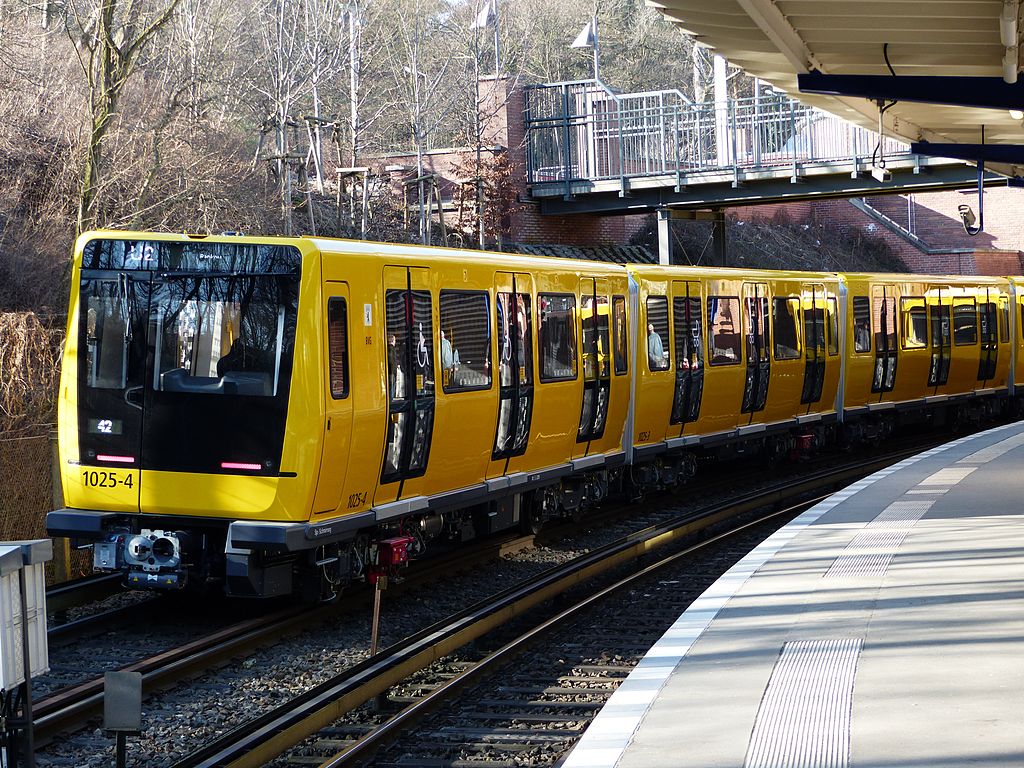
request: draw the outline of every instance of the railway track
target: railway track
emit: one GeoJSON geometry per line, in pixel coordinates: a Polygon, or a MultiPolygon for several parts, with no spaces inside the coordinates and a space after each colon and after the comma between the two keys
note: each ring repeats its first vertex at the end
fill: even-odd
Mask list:
{"type": "Polygon", "coordinates": [[[46,590],[47,610],[51,613],[58,613],[109,597],[123,591],[120,585],[121,579],[120,574],[99,574],[76,579],[51,586],[46,590]]]}
{"type": "MultiPolygon", "coordinates": [[[[142,674],[144,692],[149,693],[158,688],[172,684],[254,648],[301,626],[303,622],[311,620],[308,609],[300,607],[281,610],[268,616],[242,621],[194,640],[121,667],[124,671],[136,671],[142,674]]],[[[33,710],[37,740],[44,743],[60,732],[83,726],[88,720],[101,714],[103,705],[103,677],[94,677],[77,684],[63,688],[37,701],[33,710]]]]}
{"type": "MultiPolygon", "coordinates": [[[[349,594],[340,603],[285,608],[267,615],[243,620],[201,635],[196,639],[171,647],[165,647],[128,664],[118,664],[115,668],[125,671],[136,671],[142,673],[144,695],[173,685],[286,636],[327,621],[341,613],[364,609],[371,599],[369,590],[349,594]]],[[[103,676],[89,676],[79,682],[46,691],[33,707],[37,742],[45,744],[59,734],[81,728],[103,711],[103,676]]],[[[423,562],[416,570],[417,579],[435,578],[452,569],[471,568],[475,564],[532,546],[534,536],[510,535],[497,538],[440,563],[423,562]]],[[[90,615],[54,628],[49,634],[53,641],[71,643],[101,628],[104,621],[121,622],[139,616],[139,607],[159,608],[162,598],[154,597],[141,604],[122,606],[106,612],[90,615]]],[[[405,585],[394,586],[394,591],[400,593],[405,585]]]]}
{"type": "MultiPolygon", "coordinates": [[[[634,570],[636,561],[669,545],[705,536],[731,519],[770,507],[769,516],[775,516],[808,498],[824,494],[922,449],[918,448],[846,465],[838,470],[821,471],[704,508],[674,520],[631,533],[619,541],[576,558],[421,631],[235,729],[174,764],[176,768],[227,766],[237,767],[269,764],[308,738],[347,748],[353,756],[337,760],[352,760],[405,727],[402,721],[436,704],[443,691],[453,691],[498,662],[478,663],[478,659],[453,667],[449,658],[474,641],[496,637],[501,628],[515,621],[531,625],[520,632],[523,637],[509,642],[509,653],[526,645],[531,637],[547,631],[550,615],[529,619],[542,606],[572,590],[590,591],[579,601],[600,600],[620,570],[634,570]],[[411,704],[404,713],[377,723],[339,724],[340,719],[397,686],[416,687],[415,676],[444,659],[443,674],[452,678],[451,683],[429,682],[430,696],[411,704]]],[[[568,683],[585,685],[590,668],[569,676],[568,683]]],[[[597,706],[578,707],[596,711],[597,706]]]]}
{"type": "Polygon", "coordinates": [[[505,633],[508,637],[498,647],[455,662],[449,669],[433,664],[415,682],[386,697],[392,713],[352,712],[345,722],[321,730],[311,739],[276,760],[273,766],[339,768],[372,764],[378,768],[467,768],[474,766],[497,768],[552,765],[571,749],[595,716],[652,645],[686,608],[712,581],[775,529],[772,519],[784,521],[813,505],[817,498],[757,518],[667,556],[588,595],[535,626],[505,633]],[[703,560],[695,574],[694,558],[703,560]]]}

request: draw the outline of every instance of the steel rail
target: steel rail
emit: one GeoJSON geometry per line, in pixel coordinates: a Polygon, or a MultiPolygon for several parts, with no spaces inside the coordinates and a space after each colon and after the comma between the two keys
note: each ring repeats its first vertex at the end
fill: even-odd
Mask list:
{"type": "MultiPolygon", "coordinates": [[[[283,633],[296,632],[347,611],[353,611],[370,603],[370,590],[365,589],[348,594],[343,602],[284,609],[269,615],[239,622],[187,643],[121,667],[120,671],[137,671],[143,674],[143,696],[194,675],[222,662],[280,638],[283,633]]],[[[103,677],[99,676],[61,689],[37,701],[34,707],[34,719],[37,741],[48,742],[61,731],[70,731],[85,724],[87,720],[100,714],[103,706],[103,677]]],[[[454,568],[470,567],[482,560],[489,560],[531,546],[535,536],[512,535],[500,537],[440,562],[424,559],[412,573],[418,579],[392,584],[391,591],[400,593],[410,586],[418,586],[424,579],[437,578],[454,568]]],[[[68,643],[77,632],[89,630],[100,620],[121,618],[150,600],[56,627],[48,633],[51,640],[68,643]]]]}
{"type": "Polygon", "coordinates": [[[403,640],[274,709],[243,724],[176,763],[175,768],[252,767],[265,764],[294,745],[419,670],[543,602],[599,574],[684,537],[697,533],[730,517],[773,504],[790,502],[801,495],[816,493],[826,486],[840,486],[924,449],[919,447],[822,471],[707,506],[669,522],[651,526],[545,572],[526,583],[519,584],[403,640]]]}
{"type": "MultiPolygon", "coordinates": [[[[334,607],[320,607],[311,610],[307,607],[284,609],[268,616],[239,622],[198,639],[122,667],[122,671],[136,671],[142,673],[144,694],[173,683],[278,637],[283,633],[299,628],[303,623],[316,620],[310,615],[315,612],[326,612],[334,607]]],[[[73,729],[103,712],[103,676],[62,689],[39,700],[33,708],[34,724],[37,742],[50,740],[61,731],[73,729]]]]}
{"type": "Polygon", "coordinates": [[[55,624],[48,627],[47,633],[48,641],[51,645],[68,643],[79,636],[94,631],[106,631],[110,629],[109,623],[123,622],[133,617],[139,610],[152,608],[154,603],[159,601],[159,595],[128,605],[123,605],[103,612],[92,614],[60,624],[55,624]]]}
{"type": "Polygon", "coordinates": [[[56,612],[108,597],[121,591],[121,574],[102,574],[88,576],[54,585],[46,589],[46,604],[48,612],[56,612]]]}

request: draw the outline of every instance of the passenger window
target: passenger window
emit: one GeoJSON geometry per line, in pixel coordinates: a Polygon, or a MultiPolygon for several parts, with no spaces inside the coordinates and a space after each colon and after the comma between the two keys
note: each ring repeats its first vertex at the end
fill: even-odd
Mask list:
{"type": "Polygon", "coordinates": [[[440,318],[440,364],[442,387],[445,393],[486,389],[490,387],[491,379],[489,360],[490,349],[489,298],[485,291],[442,291],[439,298],[440,318]]]}
{"type": "Polygon", "coordinates": [[[928,321],[924,298],[920,297],[905,297],[900,299],[901,315],[901,324],[903,336],[902,345],[904,349],[917,349],[927,347],[927,337],[928,321]]]}
{"type": "Polygon", "coordinates": [[[774,298],[773,303],[773,328],[775,360],[797,359],[800,355],[799,329],[797,320],[800,302],[799,298],[774,298]]]}
{"type": "Polygon", "coordinates": [[[512,292],[502,292],[497,294],[497,313],[499,372],[499,386],[504,387],[516,386],[513,364],[514,358],[518,366],[518,384],[523,385],[532,384],[533,379],[532,358],[532,324],[531,301],[529,294],[519,293],[514,303],[512,292]],[[516,346],[512,346],[513,335],[515,336],[516,346]]]}
{"type": "Polygon", "coordinates": [[[803,312],[804,326],[804,336],[806,359],[815,360],[825,356],[826,341],[825,336],[825,309],[819,307],[805,308],[803,312]]]}
{"type": "Polygon", "coordinates": [[[871,321],[871,310],[869,296],[858,296],[853,298],[854,336],[854,351],[860,353],[871,353],[871,340],[872,336],[871,321]]]}
{"type": "Polygon", "coordinates": [[[647,317],[647,325],[646,334],[649,369],[653,371],[667,371],[670,367],[669,346],[669,335],[668,300],[666,296],[649,296],[646,301],[647,317]]]}
{"type": "Polygon", "coordinates": [[[974,297],[954,297],[953,302],[953,336],[955,345],[972,345],[977,344],[978,338],[976,303],[974,297]]]}
{"type": "Polygon", "coordinates": [[[541,359],[540,380],[544,382],[576,379],[576,343],[574,334],[576,301],[574,296],[558,294],[540,294],[539,299],[539,339],[541,359]]]}
{"type": "Polygon", "coordinates": [[[434,389],[432,346],[433,337],[430,292],[418,290],[412,291],[412,328],[407,323],[406,289],[391,289],[386,292],[385,300],[388,371],[388,390],[390,399],[395,400],[409,399],[416,396],[432,396],[434,389]]]}
{"type": "Polygon", "coordinates": [[[873,318],[872,323],[875,329],[875,346],[880,349],[887,350],[894,350],[896,346],[896,308],[895,297],[879,297],[873,299],[873,318]]]}
{"type": "Polygon", "coordinates": [[[702,322],[700,300],[696,295],[687,297],[674,297],[673,302],[673,322],[675,330],[675,349],[677,370],[685,371],[689,370],[696,371],[703,367],[702,322]]]}
{"type": "Polygon", "coordinates": [[[978,305],[978,334],[982,343],[994,343],[997,339],[997,304],[994,302],[983,302],[978,305]]]}
{"type": "Polygon", "coordinates": [[[348,347],[347,336],[347,309],[345,300],[341,298],[330,298],[328,302],[328,348],[330,391],[333,399],[342,399],[348,396],[349,390],[348,363],[347,358],[348,347]]]}
{"type": "Polygon", "coordinates": [[[628,334],[626,318],[626,307],[625,296],[613,296],[612,308],[613,312],[614,338],[614,366],[616,375],[626,374],[628,370],[628,334]]]}
{"type": "Polygon", "coordinates": [[[835,356],[839,354],[839,337],[838,318],[837,301],[834,297],[827,300],[828,323],[828,355],[835,356]]]}
{"type": "Polygon", "coordinates": [[[709,340],[711,348],[710,365],[726,365],[737,364],[741,362],[742,349],[741,344],[742,336],[740,326],[740,305],[738,297],[708,297],[708,308],[709,340]]]}
{"type": "Polygon", "coordinates": [[[598,378],[607,378],[609,374],[608,368],[609,364],[609,331],[608,300],[606,296],[599,295],[595,298],[592,294],[583,294],[581,298],[580,322],[583,345],[583,363],[584,379],[589,381],[598,378]],[[594,320],[596,311],[596,330],[594,320]]]}
{"type": "Polygon", "coordinates": [[[998,321],[999,329],[999,343],[1009,343],[1009,312],[1008,297],[1004,295],[1000,294],[998,299],[999,305],[998,321]]]}
{"type": "Polygon", "coordinates": [[[746,331],[747,362],[756,362],[760,359],[768,361],[769,351],[769,320],[768,299],[763,297],[755,298],[751,297],[744,300],[747,324],[746,331]]]}

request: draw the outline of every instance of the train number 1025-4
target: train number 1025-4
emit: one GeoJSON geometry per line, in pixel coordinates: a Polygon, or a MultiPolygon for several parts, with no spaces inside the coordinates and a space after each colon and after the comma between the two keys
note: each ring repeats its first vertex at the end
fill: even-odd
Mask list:
{"type": "Polygon", "coordinates": [[[104,471],[84,470],[82,473],[83,482],[86,487],[103,488],[107,488],[111,489],[119,487],[133,488],[133,477],[132,473],[121,474],[109,471],[104,471]]]}

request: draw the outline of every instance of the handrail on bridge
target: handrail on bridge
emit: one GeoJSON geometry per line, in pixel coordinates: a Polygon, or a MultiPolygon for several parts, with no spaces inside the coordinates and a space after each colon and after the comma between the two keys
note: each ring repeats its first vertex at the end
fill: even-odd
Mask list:
{"type": "Polygon", "coordinates": [[[886,137],[878,148],[878,134],[806,105],[774,90],[724,102],[693,103],[678,89],[621,94],[598,80],[581,80],[527,86],[525,93],[528,180],[530,184],[564,183],[567,196],[572,182],[619,179],[624,195],[630,178],[663,176],[678,190],[687,183],[699,183],[702,177],[731,171],[737,185],[743,172],[766,171],[797,180],[802,166],[811,163],[851,164],[853,173],[864,169],[874,154],[886,158],[911,156],[909,144],[886,137]]]}

